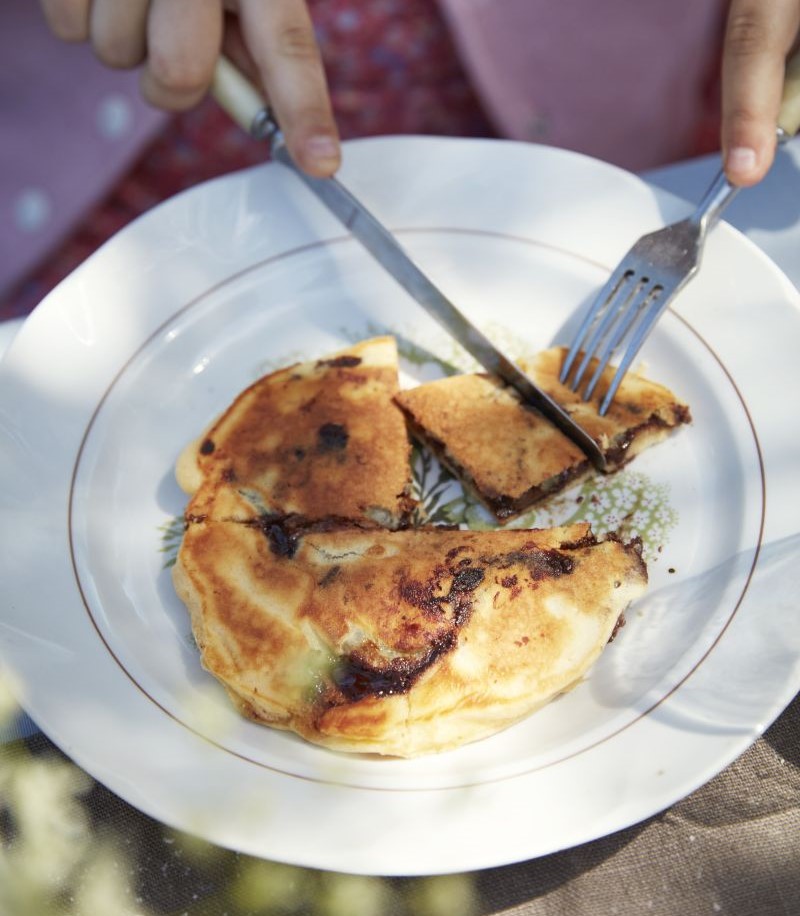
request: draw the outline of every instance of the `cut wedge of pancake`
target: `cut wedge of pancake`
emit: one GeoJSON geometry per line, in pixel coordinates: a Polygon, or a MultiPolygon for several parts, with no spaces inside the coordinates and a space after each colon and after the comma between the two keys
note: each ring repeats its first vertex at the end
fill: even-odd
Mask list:
{"type": "MultiPolygon", "coordinates": [[[[429,447],[502,522],[520,513],[539,500],[554,493],[592,470],[584,453],[540,413],[523,405],[515,391],[495,378],[483,373],[448,377],[401,392],[396,400],[406,413],[413,435],[429,447]]],[[[519,361],[522,368],[593,437],[606,455],[611,471],[630,461],[639,452],[667,436],[673,428],[690,421],[689,408],[664,387],[629,371],[605,417],[598,415],[598,398],[586,401],[557,380],[566,351],[559,347],[519,361]]]]}
{"type": "Polygon", "coordinates": [[[180,486],[192,496],[186,516],[244,520],[265,514],[298,515],[307,518],[335,517],[371,521],[391,528],[403,525],[414,503],[411,497],[410,445],[404,418],[393,399],[398,390],[398,358],[394,338],[383,337],[362,342],[321,359],[297,364],[264,376],[240,394],[223,415],[180,455],[175,472],[180,486]]]}
{"type": "Polygon", "coordinates": [[[173,573],[176,591],[188,607],[204,667],[222,682],[239,708],[250,717],[332,749],[408,757],[449,749],[494,733],[518,721],[583,677],[611,638],[625,609],[646,587],[646,570],[637,547],[612,540],[596,541],[585,523],[548,530],[465,531],[437,528],[390,531],[265,517],[246,523],[208,520],[189,522],[173,573]]]}

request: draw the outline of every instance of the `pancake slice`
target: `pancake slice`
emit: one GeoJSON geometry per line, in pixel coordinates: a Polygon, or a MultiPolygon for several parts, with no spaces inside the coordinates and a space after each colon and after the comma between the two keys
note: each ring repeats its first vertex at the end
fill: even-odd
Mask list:
{"type": "Polygon", "coordinates": [[[294,365],[264,376],[240,394],[223,414],[180,457],[175,470],[179,485],[193,496],[186,510],[187,517],[246,520],[263,515],[321,518],[330,516],[377,523],[392,528],[404,524],[413,506],[411,491],[410,444],[403,414],[392,400],[398,391],[398,354],[393,337],[379,337],[356,344],[324,358],[294,365]]]}
{"type": "Polygon", "coordinates": [[[395,531],[359,528],[329,521],[288,526],[274,519],[255,519],[248,523],[205,520],[188,525],[173,573],[176,591],[188,607],[204,667],[220,680],[241,711],[260,722],[293,731],[312,742],[335,750],[407,757],[446,750],[492,734],[521,719],[584,677],[613,635],[627,606],[644,591],[648,576],[637,545],[595,539],[586,523],[547,530],[462,531],[435,527],[395,531]]]}
{"type": "MultiPolygon", "coordinates": [[[[406,414],[413,435],[434,452],[500,521],[507,521],[540,500],[551,495],[593,470],[584,453],[539,412],[524,406],[513,389],[486,373],[452,376],[400,392],[395,399],[406,414]]],[[[611,471],[621,467],[646,448],[667,436],[675,427],[690,422],[690,409],[666,388],[629,371],[605,417],[598,414],[599,398],[605,386],[601,383],[596,396],[587,402],[557,380],[566,350],[560,346],[519,361],[521,367],[593,437],[605,454],[611,471]]],[[[614,368],[608,368],[603,381],[609,382],[614,368]]]]}

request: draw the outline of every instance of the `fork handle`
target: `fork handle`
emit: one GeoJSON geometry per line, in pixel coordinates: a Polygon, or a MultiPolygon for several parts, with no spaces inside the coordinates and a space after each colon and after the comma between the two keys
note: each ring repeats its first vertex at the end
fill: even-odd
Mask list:
{"type": "MultiPolygon", "coordinates": [[[[800,130],[800,52],[796,52],[787,62],[785,76],[782,101],[778,119],[777,131],[779,143],[784,143],[800,130]]],[[[719,219],[723,211],[734,198],[740,189],[728,182],[722,169],[710,185],[696,209],[690,217],[690,221],[697,225],[702,235],[709,230],[719,219]]]]}
{"type": "Polygon", "coordinates": [[[725,176],[724,170],[720,170],[706,191],[698,206],[689,218],[690,222],[697,226],[702,236],[717,222],[723,211],[734,198],[741,189],[737,186],[732,185],[725,176]]]}

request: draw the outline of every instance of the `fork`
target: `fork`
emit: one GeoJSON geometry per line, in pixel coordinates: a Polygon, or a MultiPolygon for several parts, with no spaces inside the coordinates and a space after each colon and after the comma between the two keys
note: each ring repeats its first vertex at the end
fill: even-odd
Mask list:
{"type": "MultiPolygon", "coordinates": [[[[689,217],[641,237],[622,259],[596,297],[578,329],[562,366],[559,380],[577,392],[590,367],[591,373],[583,393],[584,400],[590,399],[606,369],[624,344],[624,350],[598,408],[600,416],[606,413],[630,365],[664,310],[686,284],[698,271],[707,234],[740,189],[727,181],[724,172],[720,170],[697,207],[689,217]],[[570,372],[577,361],[577,369],[570,381],[570,372]]],[[[777,132],[779,143],[784,143],[800,129],[800,52],[788,62],[777,132]]]]}

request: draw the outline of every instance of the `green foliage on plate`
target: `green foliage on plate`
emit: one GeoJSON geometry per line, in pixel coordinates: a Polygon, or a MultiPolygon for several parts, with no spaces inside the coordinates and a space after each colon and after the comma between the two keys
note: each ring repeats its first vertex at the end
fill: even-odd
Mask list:
{"type": "Polygon", "coordinates": [[[165,556],[163,568],[167,569],[172,567],[176,562],[178,550],[182,539],[185,526],[184,518],[182,514],[170,518],[159,526],[161,544],[159,549],[165,556]]]}
{"type": "Polygon", "coordinates": [[[677,522],[677,512],[669,505],[669,485],[655,483],[642,473],[623,470],[611,475],[592,476],[582,483],[544,501],[503,526],[499,525],[488,510],[470,493],[466,491],[448,469],[444,468],[428,451],[415,447],[412,456],[412,468],[415,498],[420,501],[413,519],[415,525],[428,524],[455,526],[479,530],[498,528],[545,528],[585,521],[591,523],[593,532],[599,537],[614,531],[625,541],[638,537],[642,540],[644,560],[649,561],[656,559],[677,522]]]}

